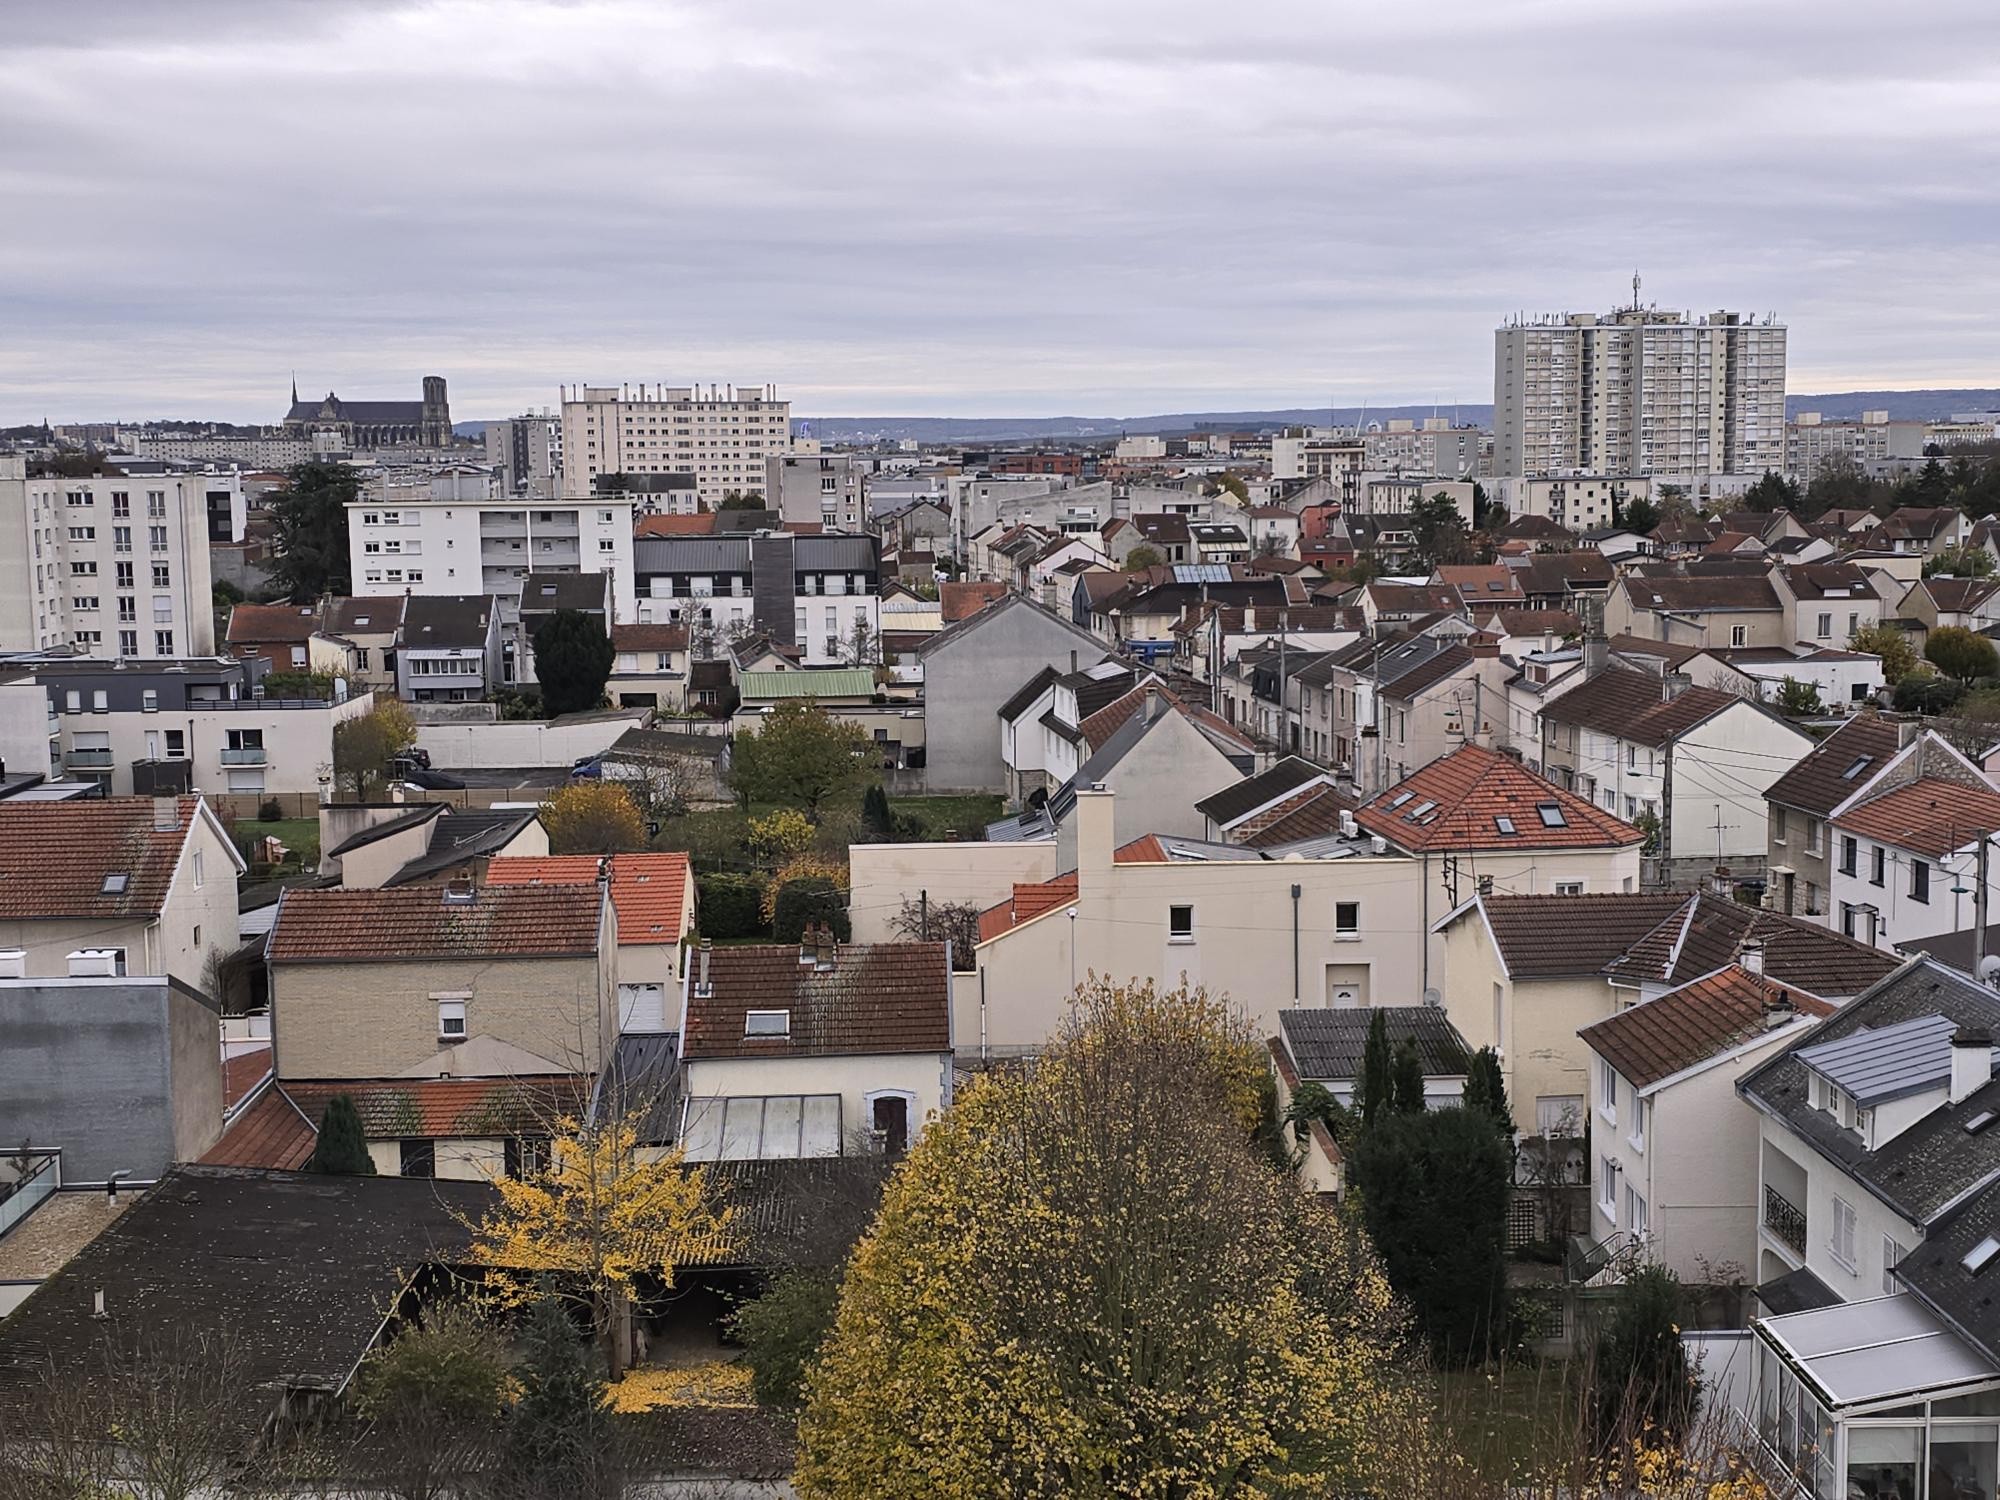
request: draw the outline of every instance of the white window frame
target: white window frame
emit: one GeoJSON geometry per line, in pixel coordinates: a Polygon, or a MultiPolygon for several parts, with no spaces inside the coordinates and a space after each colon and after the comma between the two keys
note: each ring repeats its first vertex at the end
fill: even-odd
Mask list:
{"type": "Polygon", "coordinates": [[[1636,1151],[1643,1153],[1646,1145],[1646,1123],[1648,1111],[1648,1102],[1635,1087],[1631,1091],[1631,1109],[1630,1130],[1626,1138],[1628,1142],[1636,1151]]]}
{"type": "Polygon", "coordinates": [[[1599,1114],[1607,1124],[1616,1125],[1617,1115],[1618,1073],[1608,1061],[1600,1059],[1599,1084],[1596,1101],[1599,1114]]]}
{"type": "Polygon", "coordinates": [[[1832,1199],[1832,1210],[1830,1216],[1828,1250],[1835,1263],[1851,1274],[1858,1274],[1855,1241],[1857,1218],[1854,1207],[1835,1194],[1832,1199]]]}
{"type": "Polygon", "coordinates": [[[431,996],[437,1007],[437,1035],[441,1041],[464,1041],[469,1035],[468,1007],[470,994],[440,994],[431,996]],[[454,1021],[458,1024],[455,1031],[448,1028],[448,1023],[454,1021]]]}
{"type": "Polygon", "coordinates": [[[1600,1190],[1599,1206],[1614,1229],[1618,1226],[1617,1184],[1621,1175],[1616,1158],[1607,1153],[1600,1155],[1600,1174],[1604,1179],[1600,1190]]]}
{"type": "Polygon", "coordinates": [[[1168,942],[1175,944],[1191,944],[1195,942],[1195,907],[1190,903],[1175,903],[1168,906],[1168,942]],[[1184,925],[1177,920],[1179,913],[1186,913],[1184,925]]]}

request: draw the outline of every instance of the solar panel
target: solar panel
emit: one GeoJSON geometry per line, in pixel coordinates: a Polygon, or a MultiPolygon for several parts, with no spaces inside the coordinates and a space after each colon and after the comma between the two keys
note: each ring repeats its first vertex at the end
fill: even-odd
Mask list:
{"type": "Polygon", "coordinates": [[[1173,566],[1173,579],[1179,583],[1226,583],[1231,581],[1231,571],[1227,564],[1177,564],[1173,566]]]}

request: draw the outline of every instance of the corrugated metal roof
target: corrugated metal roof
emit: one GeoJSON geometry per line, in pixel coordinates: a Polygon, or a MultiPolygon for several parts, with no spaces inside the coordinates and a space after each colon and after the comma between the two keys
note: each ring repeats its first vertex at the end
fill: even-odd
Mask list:
{"type": "Polygon", "coordinates": [[[642,537],[634,537],[634,573],[694,573],[699,574],[746,573],[750,571],[750,544],[748,538],[682,537],[642,537]]]}
{"type": "Polygon", "coordinates": [[[740,678],[740,694],[744,702],[806,697],[870,697],[875,689],[873,670],[868,668],[816,669],[743,672],[740,678]]]}
{"type": "Polygon", "coordinates": [[[1959,1024],[1945,1015],[1929,1015],[1874,1029],[1864,1028],[1839,1039],[1798,1050],[1800,1060],[1854,1097],[1860,1107],[1942,1086],[1949,1081],[1951,1070],[1951,1038],[1959,1024]]]}

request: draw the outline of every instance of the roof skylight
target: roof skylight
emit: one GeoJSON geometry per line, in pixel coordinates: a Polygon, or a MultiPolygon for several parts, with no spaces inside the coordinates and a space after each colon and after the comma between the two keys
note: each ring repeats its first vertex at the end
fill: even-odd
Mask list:
{"type": "Polygon", "coordinates": [[[1568,826],[1564,811],[1560,804],[1555,802],[1543,802],[1537,804],[1537,812],[1544,827],[1556,828],[1568,826]]]}
{"type": "Polygon", "coordinates": [[[1971,1249],[1962,1259],[1961,1263],[1968,1272],[1977,1275],[1992,1261],[1996,1254],[2000,1254],[2000,1237],[1989,1234],[1971,1249]]]}
{"type": "Polygon", "coordinates": [[[1842,780],[1852,780],[1861,772],[1873,762],[1874,757],[1870,755],[1863,755],[1856,758],[1842,773],[1842,780]]]}
{"type": "Polygon", "coordinates": [[[104,876],[101,888],[101,893],[108,894],[122,894],[126,892],[129,886],[129,875],[122,873],[112,873],[104,876]]]}
{"type": "Polygon", "coordinates": [[[1512,817],[1507,815],[1495,815],[1494,822],[1499,833],[1509,836],[1517,836],[1518,831],[1512,817]]]}

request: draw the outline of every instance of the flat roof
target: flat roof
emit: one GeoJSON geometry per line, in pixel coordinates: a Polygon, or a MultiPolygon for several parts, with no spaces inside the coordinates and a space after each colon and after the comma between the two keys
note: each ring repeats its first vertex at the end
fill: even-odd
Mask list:
{"type": "Polygon", "coordinates": [[[2000,1379],[2000,1368],[1954,1333],[1913,1294],[1897,1294],[1758,1320],[1756,1325],[1765,1338],[1799,1369],[1835,1407],[1856,1406],[1964,1384],[2000,1379]]]}

